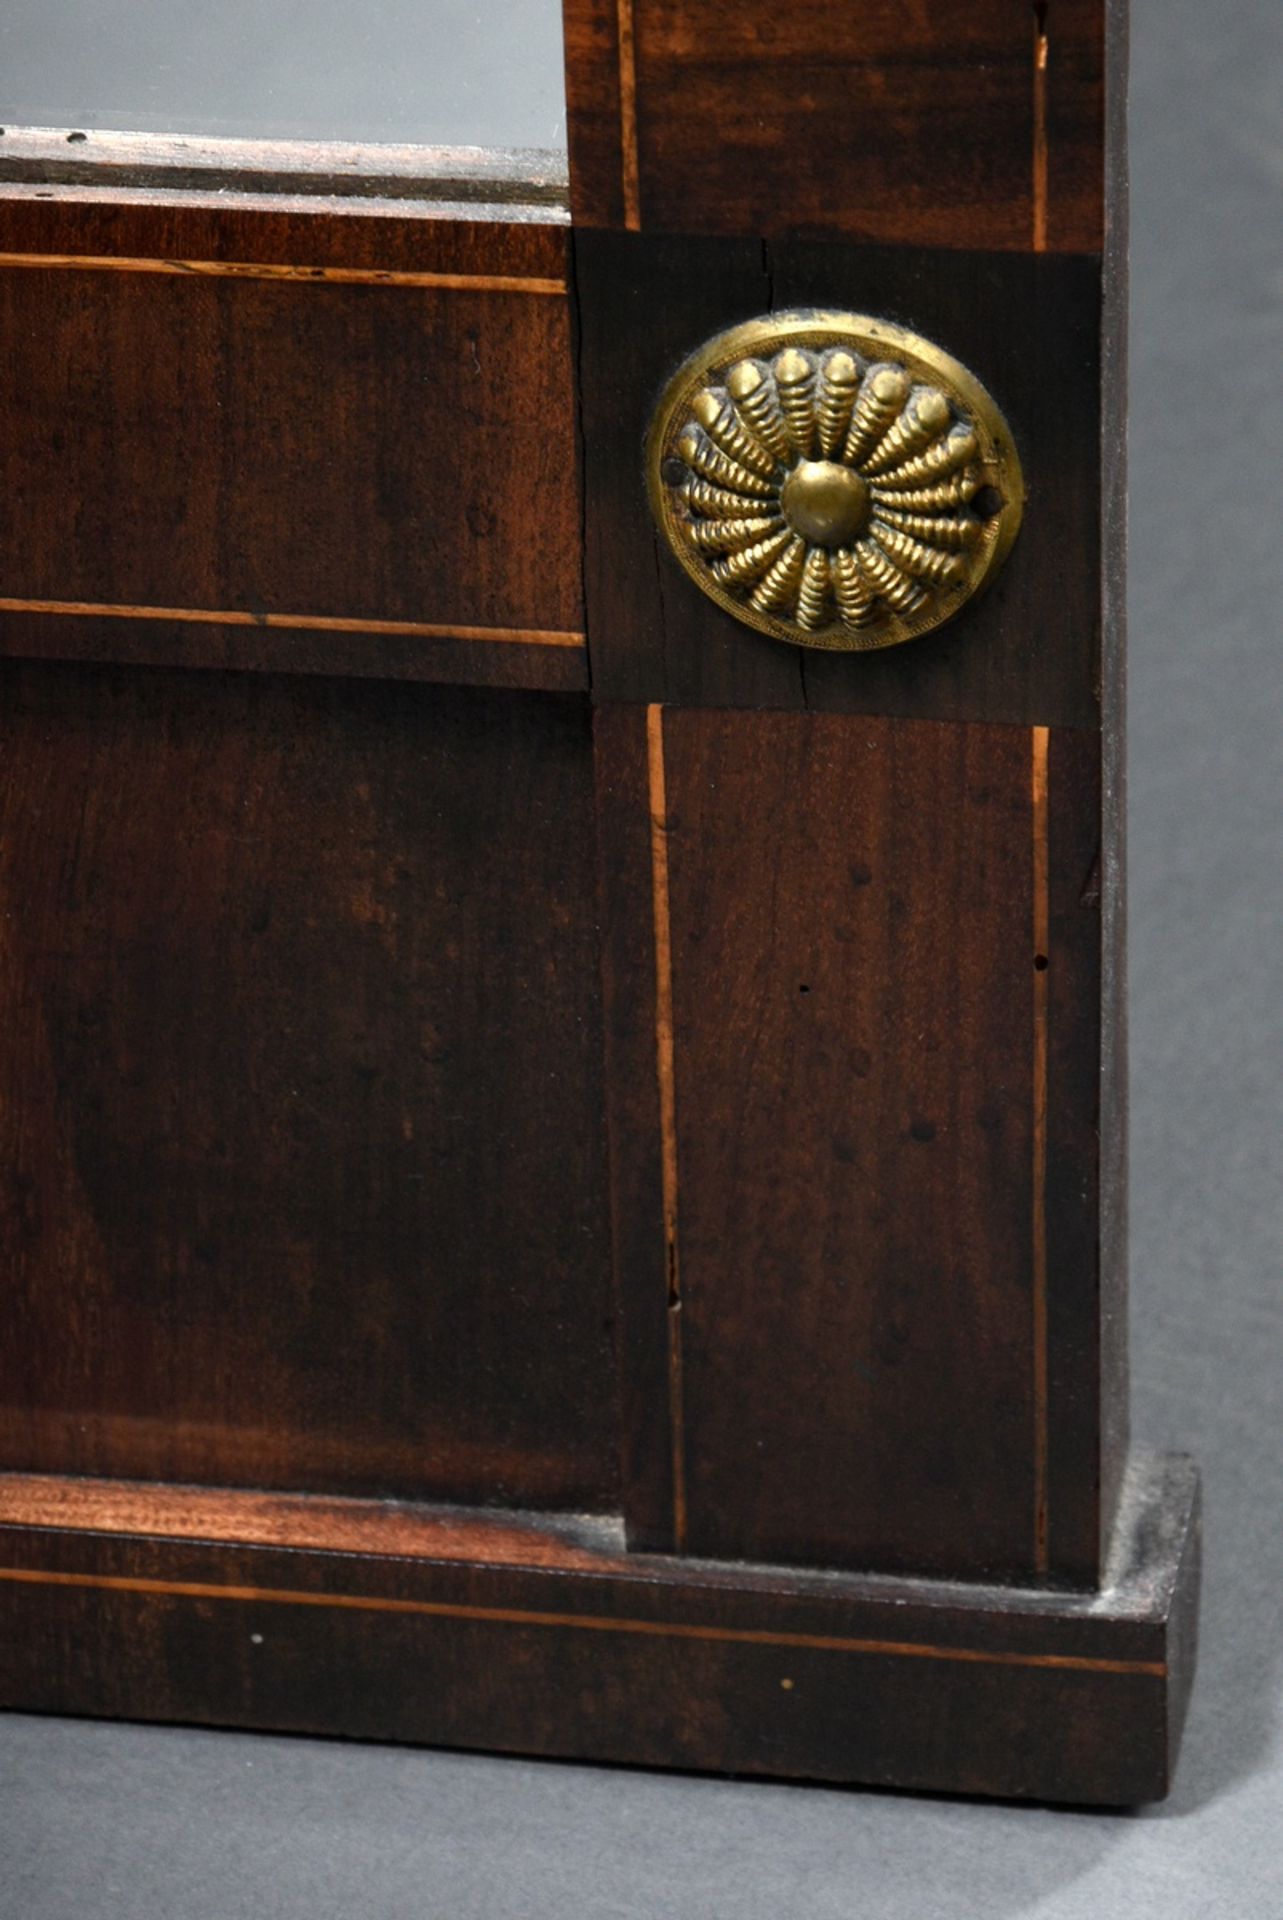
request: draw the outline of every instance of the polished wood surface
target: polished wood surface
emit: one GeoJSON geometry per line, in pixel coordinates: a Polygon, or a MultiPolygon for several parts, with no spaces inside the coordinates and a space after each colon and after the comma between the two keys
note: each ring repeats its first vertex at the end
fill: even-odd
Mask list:
{"type": "Polygon", "coordinates": [[[0,1472],[0,1527],[111,1534],[289,1549],[311,1548],[342,1554],[601,1570],[617,1565],[623,1542],[621,1528],[611,1517],[503,1513],[460,1505],[436,1506],[420,1501],[350,1498],[187,1484],[0,1472]]]}
{"type": "Polygon", "coordinates": [[[603,832],[630,858],[604,870],[606,993],[617,1269],[633,1408],[630,1538],[649,1546],[677,1544],[683,1508],[692,1552],[837,1565],[1095,1579],[1103,1518],[1095,1489],[1101,1390],[1101,1278],[1095,1253],[1100,889],[1092,890],[1097,747],[1092,735],[865,718],[625,708],[597,716],[603,832]],[[654,942],[656,873],[638,869],[659,806],[667,937],[654,942]],[[646,748],[659,729],[663,788],[646,748]]]}
{"type": "Polygon", "coordinates": [[[1034,1447],[1044,1411],[1037,1406],[1031,1229],[1033,994],[1029,735],[1021,731],[810,717],[668,713],[665,728],[674,927],[688,1496],[693,1548],[717,1556],[959,1574],[1029,1572],[1035,1565],[1034,1447]]]}
{"type": "Polygon", "coordinates": [[[658,233],[725,234],[831,233],[869,242],[1010,250],[1099,251],[1104,228],[1104,42],[1113,0],[1055,0],[1051,6],[1010,5],[1007,0],[944,0],[928,8],[908,8],[893,0],[837,9],[826,0],[766,0],[749,15],[722,0],[568,0],[565,5],[572,210],[576,225],[658,233]]]}
{"type": "Polygon", "coordinates": [[[514,1515],[511,1549],[460,1560],[453,1542],[409,1555],[353,1553],[342,1521],[332,1520],[333,1544],[309,1548],[163,1537],[163,1496],[153,1496],[156,1531],[96,1533],[65,1523],[56,1505],[37,1524],[15,1519],[0,1478],[0,1698],[23,1708],[319,1732],[729,1772],[1118,1804],[1156,1798],[1166,1791],[1192,1674],[1191,1627],[1198,1589],[1197,1486],[1189,1462],[1168,1459],[1134,1469],[1113,1584],[1104,1597],[731,1566],[592,1548],[514,1515]]]}
{"type": "Polygon", "coordinates": [[[79,205],[65,196],[49,202],[0,197],[0,324],[9,372],[0,480],[9,504],[0,649],[203,665],[260,665],[318,670],[404,673],[418,658],[421,676],[560,688],[586,685],[564,232],[554,227],[420,217],[355,220],[341,212],[307,219],[275,212],[79,205]]]}
{"type": "Polygon", "coordinates": [[[0,1037],[5,1337],[0,1344],[0,1458],[8,1468],[610,1510],[618,1504],[614,1370],[610,1330],[597,972],[587,708],[575,697],[6,663],[0,712],[0,979],[12,1014],[0,1037]]]}
{"type": "Polygon", "coordinates": [[[631,1546],[673,1552],[678,1544],[684,1493],[680,1422],[680,1276],[675,1265],[678,1221],[668,1208],[673,1162],[671,1097],[672,1031],[660,1025],[661,984],[671,1009],[671,913],[667,946],[655,923],[665,917],[666,873],[656,862],[657,843],[667,836],[667,815],[654,784],[656,722],[662,756],[662,717],[640,708],[606,704],[594,710],[594,759],[598,823],[600,925],[613,1268],[620,1338],[622,1509],[631,1546]]]}
{"type": "Polygon", "coordinates": [[[546,168],[387,154],[377,168],[341,154],[18,143],[0,156],[0,474],[6,501],[0,634],[0,1236],[8,1281],[0,1359],[0,1701],[9,1704],[1041,1798],[1137,1801],[1165,1791],[1192,1670],[1199,1523],[1191,1468],[1130,1461],[1126,1445],[1123,975],[1124,7],[1113,0],[730,10],[715,0],[568,0],[572,231],[546,168]],[[644,502],[641,441],[655,397],[684,357],[728,324],[798,305],[845,306],[919,329],[974,370],[1010,420],[1029,484],[1023,532],[993,589],[936,634],[880,654],[822,655],[768,641],[717,611],[658,550],[644,502]]]}

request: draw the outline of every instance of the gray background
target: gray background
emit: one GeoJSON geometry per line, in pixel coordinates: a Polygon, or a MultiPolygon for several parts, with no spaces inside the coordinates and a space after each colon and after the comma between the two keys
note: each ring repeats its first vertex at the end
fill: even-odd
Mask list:
{"type": "MultiPolygon", "coordinates": [[[[1283,1912],[1283,1716],[1280,1712],[1281,1490],[1280,1120],[1283,1103],[1281,723],[1283,719],[1283,528],[1278,507],[1283,349],[1283,24],[1277,0],[1135,0],[1134,21],[1132,892],[1135,1426],[1145,1441],[1196,1451],[1208,1479],[1208,1556],[1202,1664],[1175,1798],[1157,1811],[1107,1815],[675,1777],[328,1743],[25,1719],[0,1720],[0,1912],[27,1920],[434,1920],[564,1920],[579,1914],[635,1920],[991,1920],[1030,1915],[1042,1920],[1269,1920],[1283,1912]]],[[[514,105],[511,138],[528,138],[529,98],[514,105]]],[[[554,0],[547,0],[546,49],[557,37],[554,0]]]]}
{"type": "Polygon", "coordinates": [[[0,124],[268,138],[549,147],[566,145],[559,0],[63,0],[0,0],[0,124]]]}

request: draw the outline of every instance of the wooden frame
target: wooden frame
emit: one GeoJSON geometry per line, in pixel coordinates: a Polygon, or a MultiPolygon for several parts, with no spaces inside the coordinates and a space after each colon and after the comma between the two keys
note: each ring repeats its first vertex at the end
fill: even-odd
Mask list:
{"type": "Polygon", "coordinates": [[[672,0],[569,0],[570,215],[550,159],[17,135],[0,152],[0,336],[6,344],[0,835],[0,1119],[7,1323],[0,1364],[0,1698],[8,1704],[1045,1798],[1131,1802],[1165,1792],[1192,1672],[1198,1553],[1197,1480],[1187,1463],[1129,1454],[1125,1386],[1125,1065],[1122,999],[1123,6],[1096,0],[936,8],[929,31],[894,7],[768,6],[745,41],[726,8],[672,0]],[[920,328],[973,368],[1006,409],[1030,486],[1023,532],[995,587],[946,628],[879,655],[808,654],[746,629],[680,577],[648,516],[639,448],[663,380],[700,341],[759,312],[842,303],[920,328]]]}

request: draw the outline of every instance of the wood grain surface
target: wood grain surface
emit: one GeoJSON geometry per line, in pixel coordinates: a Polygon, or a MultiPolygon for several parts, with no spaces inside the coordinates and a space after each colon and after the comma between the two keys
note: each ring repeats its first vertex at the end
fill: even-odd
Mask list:
{"type": "Polygon", "coordinates": [[[9,1468],[607,1510],[618,1509],[617,1416],[609,1297],[588,713],[578,697],[7,663],[0,711],[0,1142],[6,1335],[0,1345],[0,1460],[9,1468]]]}
{"type": "Polygon", "coordinates": [[[613,1266],[620,1345],[622,1508],[630,1547],[673,1552],[678,1544],[681,1464],[675,1440],[676,1381],[673,1371],[673,1316],[681,1307],[673,1295],[672,1240],[665,1209],[665,1124],[658,1056],[655,837],[667,831],[651,787],[649,716],[643,707],[606,705],[594,709],[593,721],[599,868],[598,918],[602,974],[613,1266]]]}
{"type": "Polygon", "coordinates": [[[315,1732],[753,1774],[1125,1805],[1166,1791],[1191,1677],[1189,1632],[1199,1584],[1197,1487],[1189,1462],[1165,1459],[1133,1477],[1115,1585],[1105,1597],[774,1571],[588,1549],[515,1515],[511,1547],[469,1562],[420,1547],[406,1556],[351,1552],[343,1521],[319,1516],[335,1535],[328,1549],[68,1529],[52,1512],[46,1525],[0,1524],[0,1703],[22,1708],[315,1732]]]}
{"type": "Polygon", "coordinates": [[[572,234],[552,167],[199,143],[0,141],[0,656],[0,1248],[8,1278],[0,1367],[0,1703],[1033,1797],[1133,1801],[1164,1791],[1192,1668],[1198,1495],[1186,1465],[1126,1466],[1122,1055],[1123,0],[895,3],[567,0],[572,234]],[[762,313],[837,306],[906,324],[967,364],[1007,414],[1029,483],[1023,532],[991,592],[928,638],[864,657],[795,650],[748,631],[700,595],[656,542],[640,466],[650,409],[676,365],[713,333],[762,313]]]}
{"type": "Polygon", "coordinates": [[[519,1565],[598,1570],[616,1565],[623,1545],[621,1528],[613,1517],[527,1513],[400,1500],[368,1499],[239,1488],[0,1472],[0,1528],[29,1528],[269,1547],[321,1549],[328,1553],[519,1565]]]}
{"type": "Polygon", "coordinates": [[[839,10],[824,0],[768,0],[750,12],[716,0],[567,0],[565,12],[572,211],[576,225],[666,233],[772,236],[788,231],[951,249],[1099,251],[1103,227],[1103,140],[1106,17],[1122,0],[1052,0],[1042,7],[1001,0],[942,0],[927,9],[878,0],[839,10]]]}
{"type": "Polygon", "coordinates": [[[1030,1259],[1034,954],[1031,947],[1030,738],[1026,732],[800,716],[677,712],[664,714],[672,911],[687,1499],[692,1550],[716,1556],[941,1572],[1016,1572],[1034,1565],[1034,1332],[1030,1259]]]}
{"type": "MultiPolygon", "coordinates": [[[[578,556],[579,514],[563,233],[555,229],[450,221],[206,212],[200,209],[85,208],[0,197],[0,335],[6,357],[0,473],[7,504],[0,648],[20,651],[44,621],[50,631],[37,648],[110,656],[115,642],[175,662],[248,664],[263,659],[262,627],[298,628],[309,667],[343,671],[366,641],[360,669],[401,671],[417,637],[430,673],[435,650],[451,679],[465,677],[471,644],[487,649],[475,672],[483,683],[584,684],[578,556]],[[112,608],[169,628],[144,638],[104,625],[112,608]],[[240,622],[245,636],[210,633],[219,623],[240,622]],[[524,653],[495,652],[507,633],[524,653]]],[[[290,652],[279,636],[266,651],[270,667],[290,652]]]]}
{"type": "Polygon", "coordinates": [[[1120,1310],[1121,1275],[1101,1273],[1098,1242],[1099,1011],[1098,748],[1092,735],[837,717],[664,710],[662,727],[672,1040],[665,1042],[662,979],[641,836],[656,807],[640,708],[597,714],[599,821],[617,860],[602,867],[616,1270],[624,1344],[630,1458],[643,1464],[626,1518],[634,1545],[672,1544],[684,1506],[692,1551],[731,1558],[1095,1580],[1099,1565],[1103,1315],[1120,1310]],[[675,1287],[662,1160],[674,1154],[675,1287]],[[660,1098],[666,1043],[676,1084],[668,1118],[660,1098]],[[671,1375],[673,1310],[681,1316],[680,1372],[671,1375]],[[684,1485],[675,1488],[671,1451],[679,1428],[684,1485]],[[1047,798],[1034,803],[1040,758],[1047,798]]]}
{"type": "Polygon", "coordinates": [[[1109,1534],[1127,1451],[1126,1262],[1104,1234],[1105,1209],[1125,1203],[1125,1143],[1104,1104],[1109,1074],[1125,1074],[1126,1033],[1115,1006],[1103,1001],[1105,882],[1102,875],[1102,781],[1100,741],[1086,735],[1064,731],[1050,736],[1048,760],[1048,905],[1046,1146],[1044,1203],[1047,1322],[1047,1497],[1046,1564],[1063,1576],[1089,1582],[1096,1578],[1109,1550],[1109,1534]]]}
{"type": "Polygon", "coordinates": [[[828,1564],[1096,1580],[1125,1447],[1103,1428],[1121,1384],[1110,1345],[1125,1314],[1124,1272],[1100,1253],[1101,925],[1099,740],[1091,733],[817,716],[614,707],[595,714],[615,1270],[624,1356],[625,1518],[633,1547],[828,1564]]]}
{"type": "Polygon", "coordinates": [[[368,205],[319,196],[276,201],[262,196],[250,206],[237,196],[200,195],[193,191],[124,192],[106,187],[41,187],[0,183],[0,251],[261,264],[313,269],[455,273],[479,279],[496,275],[541,279],[564,279],[567,239],[563,225],[551,220],[523,223],[474,217],[457,208],[446,212],[430,200],[368,205]]]}

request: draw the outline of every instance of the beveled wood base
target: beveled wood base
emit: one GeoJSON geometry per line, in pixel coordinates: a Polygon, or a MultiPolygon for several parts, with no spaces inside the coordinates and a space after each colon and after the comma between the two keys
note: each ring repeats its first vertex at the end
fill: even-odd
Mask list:
{"type": "Polygon", "coordinates": [[[9,1708],[350,1736],[563,1757],[1069,1802],[1137,1804],[1167,1792],[1193,1672],[1199,1561],[1198,1480],[1190,1461],[1167,1455],[1132,1462],[1116,1534],[1109,1583],[1100,1595],[826,1574],[626,1554],[616,1522],[14,1475],[0,1476],[0,1703],[9,1708]]]}

